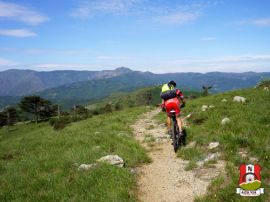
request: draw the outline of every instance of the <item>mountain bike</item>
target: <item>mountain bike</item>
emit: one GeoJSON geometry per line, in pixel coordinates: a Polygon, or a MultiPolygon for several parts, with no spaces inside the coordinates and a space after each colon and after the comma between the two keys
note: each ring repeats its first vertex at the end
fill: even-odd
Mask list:
{"type": "Polygon", "coordinates": [[[171,125],[171,130],[172,142],[173,140],[172,144],[175,152],[175,154],[181,145],[185,145],[186,144],[185,142],[186,132],[184,129],[180,134],[179,132],[179,128],[177,123],[175,111],[174,110],[170,111],[171,125]]]}

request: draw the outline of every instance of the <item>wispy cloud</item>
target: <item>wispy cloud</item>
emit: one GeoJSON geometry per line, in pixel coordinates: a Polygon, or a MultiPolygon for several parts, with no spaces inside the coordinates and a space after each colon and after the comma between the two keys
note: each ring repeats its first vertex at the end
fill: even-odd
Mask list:
{"type": "Polygon", "coordinates": [[[144,0],[91,0],[89,1],[85,1],[81,2],[77,8],[71,13],[71,16],[81,18],[90,18],[95,16],[95,15],[107,13],[120,14],[126,13],[127,12],[135,6],[143,1],[144,0]]]}
{"type": "Polygon", "coordinates": [[[83,69],[87,68],[88,65],[87,64],[69,63],[43,63],[41,64],[37,64],[29,65],[35,68],[36,69],[46,70],[53,69],[53,70],[58,69],[83,69]]]}
{"type": "Polygon", "coordinates": [[[157,16],[156,21],[163,23],[170,24],[184,24],[195,20],[200,17],[200,15],[199,13],[195,13],[189,12],[191,13],[185,12],[178,12],[180,13],[175,13],[166,15],[164,16],[158,17],[157,16]]]}
{"type": "Polygon", "coordinates": [[[95,54],[95,52],[91,50],[85,49],[55,49],[37,48],[13,48],[1,47],[0,50],[8,53],[12,53],[30,55],[46,55],[50,54],[57,55],[63,55],[68,56],[73,55],[71,56],[77,55],[91,55],[95,54]]]}
{"type": "Polygon", "coordinates": [[[9,60],[4,58],[0,58],[0,67],[3,66],[8,66],[15,65],[18,64],[14,61],[9,60]]]}
{"type": "Polygon", "coordinates": [[[204,37],[200,39],[203,41],[215,41],[217,39],[214,37],[204,37]]]}
{"type": "Polygon", "coordinates": [[[27,37],[32,37],[37,36],[37,34],[29,30],[25,29],[0,29],[0,35],[15,37],[22,37],[20,38],[27,37]]]}
{"type": "Polygon", "coordinates": [[[0,1],[0,18],[12,20],[22,22],[31,25],[37,25],[44,22],[48,20],[48,17],[42,14],[27,7],[14,3],[10,3],[2,1],[0,1]]]}
{"type": "MultiPolygon", "coordinates": [[[[204,59],[196,58],[185,58],[162,62],[160,67],[170,67],[171,71],[178,72],[208,72],[213,71],[236,72],[255,71],[259,72],[266,71],[270,71],[270,54],[261,55],[253,54],[248,55],[228,56],[221,57],[204,59]]],[[[165,71],[156,67],[156,72],[163,72],[165,71]]]]}
{"type": "Polygon", "coordinates": [[[125,60],[129,59],[129,57],[121,56],[106,55],[100,55],[96,57],[98,58],[96,59],[101,60],[125,60]]]}
{"type": "Polygon", "coordinates": [[[270,17],[268,18],[264,18],[253,20],[251,23],[257,26],[270,26],[270,17]]]}
{"type": "Polygon", "coordinates": [[[154,3],[149,0],[93,0],[91,0],[81,2],[75,10],[70,15],[76,18],[87,19],[100,15],[112,14],[115,15],[131,15],[139,17],[141,21],[156,22],[160,23],[165,24],[179,25],[194,21],[200,17],[201,17],[204,9],[215,4],[208,1],[201,3],[187,2],[189,3],[173,2],[174,6],[169,6],[154,3]],[[141,18],[144,18],[143,21],[141,18]]]}
{"type": "Polygon", "coordinates": [[[268,18],[262,18],[254,19],[244,20],[238,21],[234,24],[243,25],[251,25],[261,27],[265,27],[270,26],[270,17],[266,17],[268,18]]]}

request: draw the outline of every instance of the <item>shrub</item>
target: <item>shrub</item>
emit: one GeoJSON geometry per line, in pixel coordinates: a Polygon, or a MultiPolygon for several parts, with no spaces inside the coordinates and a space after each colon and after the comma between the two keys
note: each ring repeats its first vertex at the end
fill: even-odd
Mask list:
{"type": "Polygon", "coordinates": [[[117,102],[114,107],[115,110],[118,111],[123,109],[123,105],[119,102],[117,102]]]}
{"type": "Polygon", "coordinates": [[[261,80],[260,80],[256,87],[258,88],[269,87],[270,87],[270,78],[266,78],[261,80]]]}
{"type": "Polygon", "coordinates": [[[51,125],[52,125],[55,130],[60,130],[64,128],[73,121],[71,119],[69,116],[63,116],[59,118],[51,118],[49,122],[50,124],[51,125]]]}
{"type": "Polygon", "coordinates": [[[110,104],[106,104],[105,106],[100,109],[101,113],[109,113],[113,111],[112,109],[112,105],[110,104]]]}

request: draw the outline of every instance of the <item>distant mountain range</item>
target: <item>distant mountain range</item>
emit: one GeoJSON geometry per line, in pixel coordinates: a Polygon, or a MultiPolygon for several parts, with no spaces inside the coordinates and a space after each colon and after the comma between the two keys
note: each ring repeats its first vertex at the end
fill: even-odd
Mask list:
{"type": "MultiPolygon", "coordinates": [[[[14,100],[9,96],[20,96],[32,94],[37,94],[57,102],[60,103],[68,103],[71,105],[79,102],[81,103],[85,103],[106,97],[116,92],[128,92],[142,87],[159,85],[169,81],[170,80],[176,80],[178,87],[194,91],[201,91],[202,85],[213,85],[212,92],[220,92],[237,89],[251,87],[257,84],[260,79],[270,77],[270,72],[260,73],[251,72],[241,73],[234,73],[212,72],[203,74],[201,73],[180,73],[156,74],[149,72],[131,71],[133,70],[123,67],[114,70],[94,71],[62,71],[40,72],[29,70],[9,70],[0,72],[0,96],[6,96],[0,99],[5,100],[5,98],[14,102],[14,100]]],[[[7,103],[2,101],[0,101],[0,107],[7,103]]]]}
{"type": "Polygon", "coordinates": [[[41,72],[30,70],[19,70],[13,69],[0,72],[0,96],[21,96],[38,92],[47,89],[63,85],[67,85],[72,84],[78,82],[91,80],[96,79],[104,79],[118,76],[125,73],[130,70],[124,68],[118,68],[114,70],[92,71],[57,71],[41,72]]]}

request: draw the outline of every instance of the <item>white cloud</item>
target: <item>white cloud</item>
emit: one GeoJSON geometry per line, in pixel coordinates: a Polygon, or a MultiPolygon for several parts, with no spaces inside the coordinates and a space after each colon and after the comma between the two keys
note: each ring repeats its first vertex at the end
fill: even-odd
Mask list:
{"type": "Polygon", "coordinates": [[[71,14],[71,16],[81,18],[90,18],[96,15],[100,14],[109,13],[118,14],[125,13],[135,6],[143,1],[144,0],[87,0],[89,1],[84,1],[81,3],[79,5],[71,14]]]}
{"type": "Polygon", "coordinates": [[[203,41],[215,41],[217,39],[214,37],[204,37],[200,39],[203,41]]]}
{"type": "Polygon", "coordinates": [[[40,64],[36,64],[30,65],[38,69],[68,69],[72,68],[75,69],[80,68],[84,68],[88,65],[84,64],[79,64],[73,63],[75,64],[66,63],[68,64],[60,63],[44,63],[40,64]]]}
{"type": "Polygon", "coordinates": [[[270,17],[266,18],[264,18],[252,19],[239,21],[235,22],[235,24],[240,25],[251,25],[261,27],[265,27],[270,26],[270,17]]]}
{"type": "Polygon", "coordinates": [[[156,21],[163,23],[170,24],[184,24],[195,20],[200,17],[200,15],[199,13],[185,12],[180,12],[176,13],[170,14],[164,16],[158,17],[157,16],[156,21]]]}
{"type": "Polygon", "coordinates": [[[260,18],[262,19],[257,19],[252,21],[251,23],[254,25],[259,26],[270,26],[270,18],[260,18]]]}
{"type": "Polygon", "coordinates": [[[0,29],[0,35],[8,36],[17,37],[32,37],[37,36],[37,34],[29,30],[25,29],[0,29]]]}
{"type": "Polygon", "coordinates": [[[15,65],[18,64],[14,61],[9,60],[4,58],[0,58],[0,67],[3,66],[8,66],[15,65]]]}
{"type": "Polygon", "coordinates": [[[23,69],[27,68],[28,70],[29,68],[31,69],[39,71],[44,71],[63,70],[80,70],[95,71],[109,69],[116,69],[114,68],[122,66],[120,65],[116,65],[112,64],[108,65],[109,64],[91,63],[38,63],[34,64],[26,64],[18,66],[18,68],[23,69]]]}
{"type": "Polygon", "coordinates": [[[27,24],[33,25],[37,25],[44,22],[48,20],[48,17],[42,14],[27,7],[17,4],[13,3],[9,3],[1,1],[0,2],[0,18],[23,22],[27,24]]]}
{"type": "Polygon", "coordinates": [[[102,60],[126,60],[130,58],[123,56],[119,56],[105,55],[101,55],[97,56],[97,59],[102,60]]]}
{"type": "Polygon", "coordinates": [[[229,56],[213,58],[204,59],[196,58],[186,58],[168,61],[161,62],[161,65],[153,71],[156,72],[165,72],[161,67],[169,67],[165,69],[170,69],[171,72],[209,72],[213,71],[234,72],[239,72],[254,71],[259,72],[266,71],[270,72],[270,54],[260,55],[252,54],[254,55],[247,55],[229,56]]]}
{"type": "Polygon", "coordinates": [[[174,24],[179,25],[194,21],[199,18],[202,14],[204,9],[210,6],[215,6],[216,4],[208,1],[201,3],[191,3],[193,2],[184,3],[178,2],[172,3],[172,6],[160,5],[157,3],[153,3],[149,0],[93,0],[88,0],[80,3],[76,9],[70,15],[77,18],[85,19],[92,18],[98,15],[104,15],[108,14],[119,15],[132,15],[140,18],[140,21],[156,22],[166,24],[174,24]]]}

